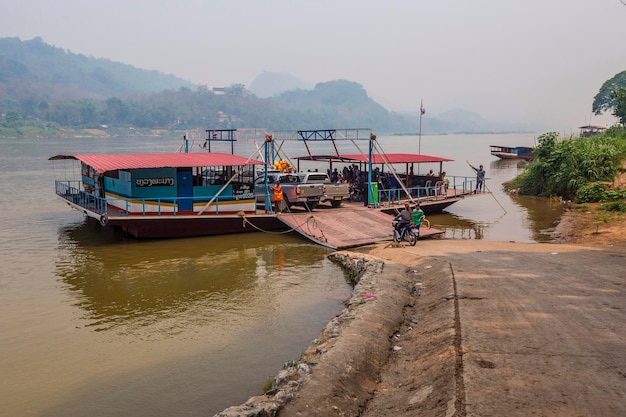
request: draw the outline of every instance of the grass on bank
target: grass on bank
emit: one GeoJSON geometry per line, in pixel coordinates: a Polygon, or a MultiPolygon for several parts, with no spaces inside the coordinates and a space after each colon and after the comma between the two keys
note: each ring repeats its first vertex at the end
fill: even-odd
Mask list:
{"type": "Polygon", "coordinates": [[[533,196],[556,197],[581,203],[590,202],[613,202],[626,200],[626,190],[622,189],[618,180],[625,171],[626,149],[626,128],[613,126],[604,133],[587,138],[572,137],[568,139],[561,139],[557,133],[552,132],[541,135],[538,139],[539,145],[533,150],[537,157],[522,174],[506,185],[507,189],[516,189],[519,194],[533,196]]]}

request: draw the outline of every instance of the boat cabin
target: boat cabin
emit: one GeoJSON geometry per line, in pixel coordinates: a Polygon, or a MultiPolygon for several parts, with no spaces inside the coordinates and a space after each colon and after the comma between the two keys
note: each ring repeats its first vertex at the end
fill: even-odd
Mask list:
{"type": "Polygon", "coordinates": [[[255,213],[255,203],[253,186],[255,165],[263,165],[263,161],[249,160],[240,156],[217,153],[172,153],[168,154],[79,154],[54,156],[49,160],[75,160],[80,162],[80,179],[56,180],[56,193],[63,198],[94,213],[94,217],[113,213],[118,216],[208,213],[214,214],[230,214],[240,212],[255,213]]]}
{"type": "Polygon", "coordinates": [[[587,126],[583,126],[579,127],[580,131],[580,137],[589,137],[605,131],[607,127],[595,125],[585,125],[587,126]]]}

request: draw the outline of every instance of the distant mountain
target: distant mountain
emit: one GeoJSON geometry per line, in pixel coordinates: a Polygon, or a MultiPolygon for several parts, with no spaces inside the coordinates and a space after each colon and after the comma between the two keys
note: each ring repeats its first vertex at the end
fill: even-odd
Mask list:
{"type": "Polygon", "coordinates": [[[276,104],[285,112],[291,112],[297,115],[307,126],[298,129],[329,128],[336,127],[371,127],[381,132],[405,131],[412,125],[416,125],[409,118],[390,112],[370,98],[363,86],[355,82],[344,80],[337,80],[317,84],[312,90],[292,90],[267,99],[276,104]],[[317,122],[317,126],[312,125],[317,122]]]}
{"type": "MultiPolygon", "coordinates": [[[[392,133],[417,133],[419,125],[419,115],[391,112],[368,96],[366,89],[358,83],[346,80],[336,80],[319,83],[313,86],[287,73],[262,72],[247,90],[242,83],[216,89],[196,85],[175,76],[141,69],[125,64],[78,54],[46,44],[40,37],[25,42],[17,38],[0,38],[0,136],[16,136],[29,134],[35,130],[21,129],[27,126],[45,131],[50,126],[89,129],[105,126],[109,128],[184,129],[265,127],[271,130],[286,130],[369,127],[379,134],[392,133]]],[[[428,114],[424,117],[421,132],[426,134],[510,131],[514,129],[484,120],[480,115],[457,109],[437,115],[428,114]]]]}
{"type": "Polygon", "coordinates": [[[194,84],[172,75],[168,75],[155,71],[144,70],[125,64],[78,54],[46,44],[40,37],[27,41],[22,41],[17,38],[0,38],[0,94],[9,95],[17,89],[26,88],[41,98],[50,97],[81,98],[99,98],[104,99],[115,96],[125,96],[131,94],[156,92],[168,89],[177,89],[181,87],[196,88],[194,84]]]}
{"type": "Polygon", "coordinates": [[[301,89],[302,90],[307,90],[312,89],[313,85],[297,78],[291,74],[280,72],[269,72],[265,71],[257,76],[248,88],[248,90],[260,98],[265,98],[275,96],[288,91],[301,89]]]}
{"type": "Polygon", "coordinates": [[[494,133],[517,132],[528,131],[528,126],[516,125],[508,123],[499,123],[486,120],[482,116],[477,113],[461,109],[452,109],[439,114],[430,114],[424,117],[422,121],[422,133],[430,134],[471,133],[494,133]]]}

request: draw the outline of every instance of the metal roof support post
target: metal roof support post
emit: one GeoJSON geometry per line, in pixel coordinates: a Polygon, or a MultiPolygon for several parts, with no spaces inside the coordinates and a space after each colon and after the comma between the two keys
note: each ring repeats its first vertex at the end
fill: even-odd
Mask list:
{"type": "MultiPolygon", "coordinates": [[[[269,190],[268,175],[268,166],[270,159],[269,160],[270,150],[270,145],[272,148],[272,154],[273,152],[273,141],[271,135],[266,134],[266,139],[264,143],[265,160],[264,171],[264,181],[265,203],[266,212],[271,213],[272,211],[272,207],[269,190]]],[[[271,160],[273,162],[273,155],[271,160]]]]}
{"type": "Polygon", "coordinates": [[[375,140],[374,134],[370,135],[369,146],[368,169],[368,192],[366,197],[369,201],[366,203],[374,202],[374,199],[372,195],[373,191],[372,180],[372,176],[373,144],[373,140],[375,140]]]}

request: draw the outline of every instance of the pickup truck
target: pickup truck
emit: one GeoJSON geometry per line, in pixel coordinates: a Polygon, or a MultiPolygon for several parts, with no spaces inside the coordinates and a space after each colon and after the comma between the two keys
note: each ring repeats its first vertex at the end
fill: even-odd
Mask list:
{"type": "Polygon", "coordinates": [[[343,199],[348,199],[350,196],[350,191],[348,183],[332,183],[327,173],[313,172],[307,172],[298,174],[302,183],[307,184],[323,184],[324,188],[323,195],[320,202],[330,201],[332,207],[339,207],[343,199]]]}
{"type": "MultiPolygon", "coordinates": [[[[294,205],[301,205],[311,210],[315,208],[324,195],[324,185],[320,183],[312,184],[304,184],[298,175],[285,173],[268,173],[268,192],[271,200],[273,203],[273,185],[280,182],[283,192],[284,200],[288,208],[294,205]]],[[[264,203],[266,194],[265,185],[265,178],[262,176],[255,180],[254,192],[257,199],[257,203],[264,203]]]]}

